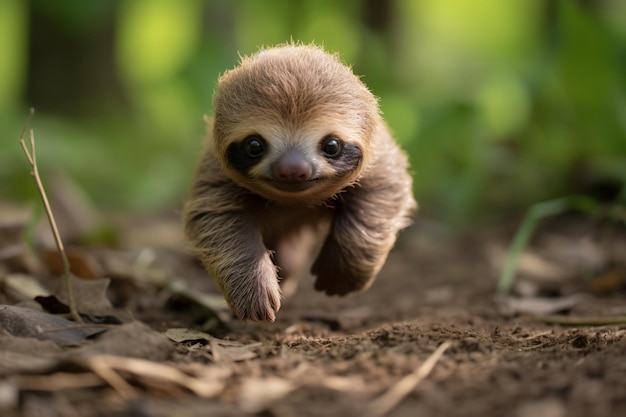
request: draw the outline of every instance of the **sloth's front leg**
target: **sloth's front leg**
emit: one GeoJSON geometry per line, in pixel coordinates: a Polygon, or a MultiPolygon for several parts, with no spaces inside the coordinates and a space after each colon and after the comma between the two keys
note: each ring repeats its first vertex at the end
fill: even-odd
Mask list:
{"type": "Polygon", "coordinates": [[[376,276],[383,265],[393,242],[388,239],[379,241],[374,237],[377,233],[351,214],[345,214],[336,218],[331,231],[310,271],[317,276],[314,289],[324,292],[329,295],[346,295],[353,292],[364,291],[372,284],[376,276]]]}
{"type": "Polygon", "coordinates": [[[395,242],[398,231],[408,224],[408,214],[415,203],[407,190],[411,184],[385,184],[386,180],[373,182],[374,187],[369,187],[367,181],[344,192],[338,202],[331,230],[311,270],[316,277],[315,289],[331,295],[346,295],[352,292],[363,291],[370,287],[385,262],[387,257],[395,242]]]}
{"type": "MultiPolygon", "coordinates": [[[[190,199],[186,208],[185,231],[194,251],[223,293],[232,312],[241,320],[260,321],[274,321],[276,312],[280,309],[281,293],[276,268],[270,257],[270,252],[263,243],[261,233],[254,218],[247,211],[207,211],[205,207],[212,207],[200,198],[190,199]]],[[[216,194],[203,193],[203,196],[216,194]]]]}

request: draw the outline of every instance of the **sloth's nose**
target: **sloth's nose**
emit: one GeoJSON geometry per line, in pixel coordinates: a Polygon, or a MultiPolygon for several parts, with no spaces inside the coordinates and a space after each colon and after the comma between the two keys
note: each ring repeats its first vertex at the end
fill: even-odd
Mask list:
{"type": "Polygon", "coordinates": [[[294,151],[288,151],[275,162],[272,168],[272,173],[275,180],[287,182],[303,182],[309,180],[313,173],[313,166],[300,152],[294,151]]]}

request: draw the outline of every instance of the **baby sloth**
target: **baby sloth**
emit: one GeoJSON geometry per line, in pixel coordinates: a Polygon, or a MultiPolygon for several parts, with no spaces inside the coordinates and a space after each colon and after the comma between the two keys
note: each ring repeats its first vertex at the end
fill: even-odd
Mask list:
{"type": "Polygon", "coordinates": [[[406,156],[395,143],[380,115],[377,100],[362,82],[336,57],[313,45],[286,44],[243,58],[240,65],[220,78],[214,100],[214,116],[208,127],[208,140],[194,179],[184,212],[185,233],[194,251],[223,293],[233,313],[243,320],[273,321],[281,303],[281,284],[294,279],[309,264],[309,256],[316,246],[319,252],[310,270],[316,276],[315,289],[331,295],[342,295],[367,289],[382,267],[400,229],[408,225],[410,212],[415,206],[406,156]],[[316,244],[316,236],[325,238],[321,246],[316,244]]]}

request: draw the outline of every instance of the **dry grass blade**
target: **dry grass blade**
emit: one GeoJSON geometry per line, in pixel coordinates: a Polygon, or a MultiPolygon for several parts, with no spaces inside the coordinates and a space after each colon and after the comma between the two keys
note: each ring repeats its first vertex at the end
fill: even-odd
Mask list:
{"type": "Polygon", "coordinates": [[[113,388],[124,398],[129,399],[137,397],[138,395],[137,391],[129,384],[105,361],[98,361],[97,357],[92,360],[88,360],[88,364],[92,371],[113,388]]]}
{"type": "Polygon", "coordinates": [[[368,407],[365,413],[365,417],[382,417],[399,404],[410,392],[414,390],[417,385],[428,376],[447,349],[451,346],[451,342],[444,342],[433,353],[416,371],[402,378],[386,392],[371,402],[368,407]]]}
{"type": "Polygon", "coordinates": [[[221,384],[211,384],[209,381],[189,375],[177,368],[172,366],[142,359],[108,355],[101,355],[87,358],[84,362],[92,371],[105,380],[124,397],[131,397],[135,395],[134,389],[124,380],[119,376],[118,371],[125,372],[143,379],[148,384],[150,379],[184,387],[198,396],[205,398],[211,397],[221,390],[221,384]]]}
{"type": "Polygon", "coordinates": [[[70,266],[49,202],[38,171],[34,134],[33,128],[29,130],[30,136],[30,151],[24,139],[25,134],[34,115],[34,109],[31,108],[23,130],[20,136],[20,143],[32,170],[30,174],[34,177],[38,191],[42,199],[46,213],[54,238],[58,250],[63,260],[64,280],[66,288],[71,319],[80,323],[83,322],[78,313],[73,295],[70,274],[70,266]]]}

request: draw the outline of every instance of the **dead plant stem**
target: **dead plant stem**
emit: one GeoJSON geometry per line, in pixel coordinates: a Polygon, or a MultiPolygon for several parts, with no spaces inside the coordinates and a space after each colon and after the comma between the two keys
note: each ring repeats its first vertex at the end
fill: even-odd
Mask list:
{"type": "Polygon", "coordinates": [[[70,311],[71,318],[76,322],[83,323],[82,319],[78,313],[73,293],[71,281],[70,266],[49,202],[42,182],[38,170],[34,134],[33,129],[29,129],[30,137],[30,152],[25,142],[24,136],[27,129],[34,114],[34,109],[31,108],[23,131],[20,137],[20,143],[28,161],[32,168],[31,175],[35,178],[36,185],[43,202],[46,213],[54,238],[58,251],[62,259],[63,265],[63,275],[70,311]]]}
{"type": "Polygon", "coordinates": [[[410,392],[414,390],[416,386],[428,376],[447,349],[451,346],[451,342],[447,341],[440,345],[426,361],[417,369],[412,373],[402,378],[386,392],[371,402],[365,414],[366,417],[381,417],[385,415],[400,403],[410,392]]]}

